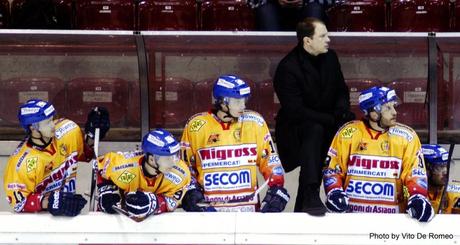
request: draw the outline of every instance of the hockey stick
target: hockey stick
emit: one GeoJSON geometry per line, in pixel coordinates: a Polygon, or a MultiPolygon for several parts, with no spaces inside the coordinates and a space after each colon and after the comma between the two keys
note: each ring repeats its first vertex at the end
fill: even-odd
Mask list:
{"type": "Polygon", "coordinates": [[[450,174],[450,169],[451,161],[455,145],[454,143],[451,143],[449,147],[449,149],[446,170],[446,178],[445,185],[442,192],[440,202],[438,208],[435,213],[439,214],[442,209],[441,207],[443,202],[444,197],[448,187],[450,174]]]}
{"type": "Polygon", "coordinates": [[[124,210],[124,209],[117,205],[112,205],[112,207],[115,211],[121,215],[125,216],[136,222],[140,222],[144,220],[148,217],[149,216],[147,216],[143,218],[133,217],[135,216],[130,215],[128,211],[124,210]]]}
{"type": "Polygon", "coordinates": [[[94,142],[94,151],[95,157],[92,161],[91,159],[92,167],[92,171],[90,195],[90,211],[96,211],[95,203],[96,195],[96,188],[97,168],[97,161],[98,153],[99,141],[100,129],[96,127],[95,131],[94,142]]]}
{"type": "Polygon", "coordinates": [[[208,207],[213,206],[217,204],[219,205],[231,203],[247,202],[251,200],[256,196],[267,186],[269,181],[271,177],[271,174],[267,179],[257,190],[252,193],[242,197],[242,198],[233,199],[226,201],[209,202],[205,202],[197,203],[197,206],[200,207],[208,207]]]}

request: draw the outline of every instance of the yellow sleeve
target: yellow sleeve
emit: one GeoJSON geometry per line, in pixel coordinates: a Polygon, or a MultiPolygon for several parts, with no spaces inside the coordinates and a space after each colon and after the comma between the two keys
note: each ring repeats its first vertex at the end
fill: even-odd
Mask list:
{"type": "Polygon", "coordinates": [[[348,160],[351,154],[350,149],[354,138],[360,138],[360,131],[356,126],[350,123],[343,126],[336,134],[332,142],[327,154],[325,161],[325,169],[323,173],[323,178],[324,186],[326,194],[335,189],[343,189],[344,185],[344,182],[348,168],[348,160]]]}
{"type": "Polygon", "coordinates": [[[421,144],[419,139],[415,132],[411,129],[413,138],[409,142],[409,139],[405,150],[405,154],[403,156],[403,161],[402,165],[403,167],[401,175],[401,179],[404,185],[407,189],[409,196],[420,194],[427,197],[428,189],[426,169],[423,156],[421,150],[421,144]]]}

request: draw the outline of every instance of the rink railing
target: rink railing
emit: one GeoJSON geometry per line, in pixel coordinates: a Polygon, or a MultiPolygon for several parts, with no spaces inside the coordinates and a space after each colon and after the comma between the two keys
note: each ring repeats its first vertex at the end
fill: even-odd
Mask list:
{"type": "Polygon", "coordinates": [[[150,217],[143,222],[137,223],[123,216],[98,213],[85,214],[72,218],[63,217],[57,218],[47,214],[14,214],[7,212],[0,212],[0,244],[216,244],[359,244],[460,244],[460,215],[438,215],[428,224],[419,223],[403,214],[328,214],[324,217],[314,217],[307,214],[299,213],[264,214],[260,213],[186,213],[182,212],[170,213],[150,217]]]}

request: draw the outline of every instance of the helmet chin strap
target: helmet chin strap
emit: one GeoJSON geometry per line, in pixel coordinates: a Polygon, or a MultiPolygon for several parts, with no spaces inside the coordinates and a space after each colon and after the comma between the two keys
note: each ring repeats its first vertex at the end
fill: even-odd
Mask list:
{"type": "Polygon", "coordinates": [[[153,157],[153,155],[149,153],[146,153],[142,162],[142,170],[144,175],[149,178],[152,178],[156,176],[161,172],[156,164],[154,166],[150,165],[148,166],[152,168],[157,172],[154,174],[152,174],[148,172],[145,166],[146,165],[150,155],[151,156],[153,157]]]}
{"type": "Polygon", "coordinates": [[[223,119],[230,118],[233,120],[237,121],[238,119],[239,118],[232,115],[231,114],[229,109],[228,104],[227,104],[223,101],[222,101],[217,105],[219,105],[218,110],[219,112],[220,110],[223,114],[224,112],[223,119]],[[226,110],[224,110],[223,106],[222,108],[222,103],[226,104],[226,110]]]}
{"type": "Polygon", "coordinates": [[[377,120],[373,120],[372,117],[369,116],[369,120],[373,122],[377,123],[377,126],[385,130],[389,128],[387,127],[382,126],[381,121],[382,123],[382,120],[381,113],[374,111],[375,112],[376,112],[378,116],[377,120]]]}
{"type": "Polygon", "coordinates": [[[43,147],[43,148],[47,146],[51,143],[52,139],[51,137],[48,142],[45,141],[43,137],[43,135],[39,129],[34,127],[35,126],[32,126],[37,131],[40,135],[40,137],[34,137],[31,132],[30,138],[31,136],[31,139],[35,139],[40,141],[43,144],[38,144],[32,140],[30,142],[34,145],[38,146],[43,147]]]}

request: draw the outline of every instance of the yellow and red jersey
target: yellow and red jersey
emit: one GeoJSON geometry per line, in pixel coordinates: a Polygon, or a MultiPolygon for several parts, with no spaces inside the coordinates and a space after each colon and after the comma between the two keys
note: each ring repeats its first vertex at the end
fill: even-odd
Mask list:
{"type": "Polygon", "coordinates": [[[326,161],[327,168],[324,172],[324,184],[326,193],[338,188],[344,190],[351,200],[349,200],[351,212],[398,213],[405,212],[406,203],[409,196],[416,194],[427,196],[427,176],[419,139],[414,130],[404,124],[398,124],[384,132],[379,132],[370,128],[365,121],[356,120],[345,124],[336,134],[330,147],[326,161]]]}
{"type": "Polygon", "coordinates": [[[49,145],[43,148],[31,145],[28,137],[23,140],[8,160],[4,175],[4,188],[9,202],[16,212],[33,212],[42,210],[40,202],[44,194],[62,188],[68,192],[75,192],[76,188],[76,179],[77,161],[84,160],[84,141],[82,132],[79,126],[75,123],[67,119],[60,119],[55,121],[55,135],[49,145]]]}
{"type": "Polygon", "coordinates": [[[439,213],[450,214],[460,214],[460,184],[456,183],[452,183],[454,184],[449,184],[447,188],[441,205],[442,194],[444,190],[444,186],[438,187],[430,187],[428,192],[428,196],[433,207],[435,211],[439,213]]]}
{"type": "Polygon", "coordinates": [[[246,202],[225,203],[243,198],[247,195],[252,194],[257,188],[257,171],[260,171],[270,186],[284,186],[284,171],[273,143],[272,138],[266,123],[261,115],[252,111],[246,111],[239,118],[237,122],[224,123],[214,114],[210,112],[196,114],[186,124],[181,141],[182,158],[188,163],[196,180],[203,190],[206,201],[217,202],[216,209],[220,211],[256,211],[259,203],[258,197],[246,202]]]}
{"type": "Polygon", "coordinates": [[[141,151],[134,152],[110,152],[99,158],[98,161],[99,184],[105,180],[110,180],[124,192],[131,192],[142,191],[154,193],[160,196],[160,209],[157,213],[161,212],[174,211],[178,206],[190,183],[191,176],[187,165],[181,159],[168,173],[161,173],[150,179],[144,175],[142,169],[142,162],[145,154],[141,151]]]}

